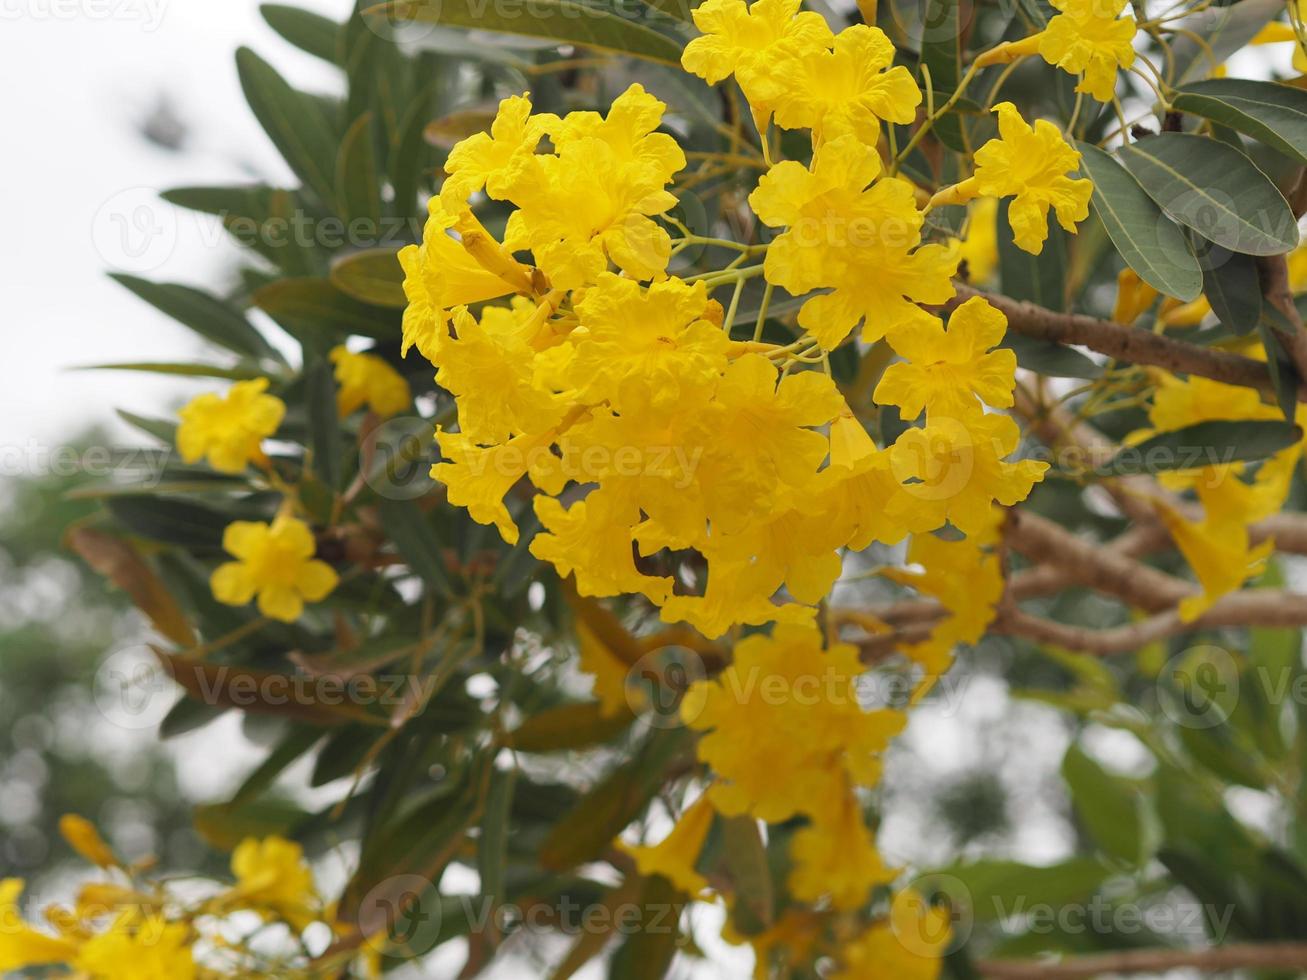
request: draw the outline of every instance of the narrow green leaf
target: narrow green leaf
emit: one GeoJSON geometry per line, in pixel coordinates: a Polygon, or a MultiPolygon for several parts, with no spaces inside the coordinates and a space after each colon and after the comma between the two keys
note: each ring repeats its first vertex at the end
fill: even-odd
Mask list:
{"type": "Polygon", "coordinates": [[[408,303],[402,286],[404,275],[397,256],[397,249],[377,248],[355,253],[337,260],[332,266],[329,276],[331,283],[351,298],[370,305],[403,309],[408,303]]]}
{"type": "Polygon", "coordinates": [[[1225,253],[1220,249],[1220,255],[1206,255],[1202,258],[1204,293],[1212,309],[1224,327],[1237,335],[1246,335],[1256,328],[1263,314],[1263,296],[1255,258],[1241,253],[1225,253]]]}
{"type": "Polygon", "coordinates": [[[628,728],[635,717],[629,712],[623,712],[615,716],[606,715],[601,704],[597,702],[579,702],[550,708],[529,717],[510,734],[509,741],[514,750],[529,753],[544,753],[591,748],[611,741],[628,728]]]}
{"type": "Polygon", "coordinates": [[[445,566],[444,549],[431,523],[415,500],[382,499],[377,506],[385,534],[396,546],[412,571],[420,577],[430,589],[443,596],[451,596],[452,590],[445,566]]]}
{"type": "Polygon", "coordinates": [[[963,886],[963,894],[955,895],[949,892],[951,898],[968,902],[975,922],[999,921],[1037,905],[1057,907],[1090,896],[1109,875],[1109,868],[1100,861],[1088,858],[1072,858],[1059,864],[1043,867],[1027,865],[1007,860],[983,860],[964,865],[956,865],[921,876],[915,886],[929,895],[931,878],[937,874],[955,885],[954,879],[963,886]]]}
{"type": "Polygon", "coordinates": [[[107,508],[117,520],[135,534],[150,539],[180,546],[196,552],[221,553],[223,532],[230,519],[227,515],[195,502],[141,494],[107,500],[107,508]]]}
{"type": "Polygon", "coordinates": [[[335,192],[333,166],[337,156],[337,142],[330,122],[319,100],[291,87],[274,68],[248,48],[239,48],[236,57],[239,77],[246,99],[259,122],[293,171],[328,205],[333,205],[335,192]]]}
{"type": "Polygon", "coordinates": [[[516,769],[495,769],[491,775],[484,805],[477,851],[477,868],[480,878],[481,893],[495,909],[506,896],[505,879],[510,828],[511,807],[517,775],[516,769]]]}
{"type": "Polygon", "coordinates": [[[1049,235],[1041,254],[1033,255],[1015,246],[1008,216],[1009,201],[1005,200],[1000,204],[997,228],[1000,274],[1004,294],[1013,299],[1030,302],[1049,309],[1061,311],[1066,309],[1066,233],[1053,221],[1049,226],[1049,235]]]}
{"type": "Polygon", "coordinates": [[[382,209],[381,190],[375,154],[371,113],[365,113],[357,118],[348,130],[341,144],[336,163],[336,198],[340,215],[348,225],[356,228],[361,224],[366,226],[365,236],[370,240],[375,240],[379,233],[382,209]]]}
{"type": "Polygon", "coordinates": [[[1136,866],[1143,859],[1143,825],[1140,807],[1142,802],[1139,791],[1124,780],[1107,772],[1074,742],[1063,759],[1062,772],[1070,790],[1077,815],[1092,838],[1105,853],[1136,866]]]}
{"type": "Polygon", "coordinates": [[[1163,294],[1189,302],[1202,292],[1202,271],[1182,232],[1160,209],[1125,168],[1106,152],[1089,143],[1077,142],[1076,146],[1082,156],[1082,167],[1094,185],[1092,203],[1112,242],[1124,260],[1143,280],[1163,294]]]}
{"type": "Polygon", "coordinates": [[[261,795],[289,766],[306,753],[323,737],[321,729],[308,726],[299,726],[291,729],[264,760],[244,781],[230,800],[228,805],[239,806],[261,795]]]}
{"type": "Polygon", "coordinates": [[[397,339],[399,335],[399,316],[397,312],[381,309],[361,302],[343,292],[329,280],[305,277],[279,280],[259,289],[253,296],[254,304],[293,332],[309,332],[334,331],[340,334],[353,334],[380,339],[397,339]]]}
{"type": "Polygon", "coordinates": [[[1161,133],[1122,147],[1119,152],[1125,165],[1147,193],[1171,217],[1208,240],[1236,252],[1258,255],[1282,254],[1297,246],[1299,238],[1296,221],[1281,192],[1244,154],[1223,142],[1195,134],[1161,133]]]}
{"type": "MultiPolygon", "coordinates": [[[[423,135],[426,125],[430,121],[432,105],[439,83],[431,82],[426,85],[413,100],[399,124],[398,137],[391,150],[388,168],[394,192],[393,205],[398,215],[405,219],[418,219],[422,218],[419,192],[423,178],[430,166],[431,150],[423,135]]],[[[421,231],[421,225],[412,228],[414,240],[421,231]]]]}
{"type": "Polygon", "coordinates": [[[317,13],[298,7],[269,3],[260,6],[260,12],[267,24],[283,38],[296,47],[314,56],[332,63],[336,63],[342,25],[317,13]]]}
{"type": "Polygon", "coordinates": [[[1120,476],[1155,473],[1220,465],[1233,462],[1264,459],[1297,443],[1302,437],[1302,430],[1287,422],[1264,420],[1220,421],[1201,422],[1178,430],[1158,434],[1134,446],[1124,447],[1099,470],[1101,476],[1120,476]]]}
{"type": "Polygon", "coordinates": [[[505,0],[489,5],[481,0],[395,0],[366,10],[363,15],[380,18],[389,23],[414,21],[548,39],[563,44],[579,45],[673,65],[679,65],[682,44],[670,37],[597,6],[564,0],[505,0]]]}
{"type": "Polygon", "coordinates": [[[218,365],[176,362],[123,362],[77,366],[71,370],[106,370],[139,372],[191,377],[215,378],[236,381],[249,380],[264,376],[264,372],[255,367],[247,366],[223,367],[218,365]]]}
{"type": "Polygon", "coordinates": [[[116,414],[125,422],[133,427],[170,446],[175,446],[177,423],[170,419],[158,419],[141,416],[119,409],[116,414]]]}
{"type": "Polygon", "coordinates": [[[255,358],[273,357],[280,360],[280,356],[240,312],[228,304],[200,290],[185,285],[157,283],[125,274],[112,274],[111,278],[143,300],[211,342],[243,355],[255,358]]]}
{"type": "Polygon", "coordinates": [[[1193,113],[1243,133],[1292,158],[1307,163],[1307,92],[1290,86],[1264,81],[1228,78],[1203,80],[1184,87],[1171,104],[1176,111],[1193,113]]]}
{"type": "MultiPolygon", "coordinates": [[[[927,20],[922,24],[923,36],[920,53],[921,62],[929,69],[930,89],[937,108],[947,100],[948,94],[940,102],[940,93],[951,93],[956,90],[960,78],[961,52],[960,40],[963,33],[959,22],[962,5],[957,3],[922,4],[920,9],[927,20]]],[[[933,134],[950,149],[961,152],[966,149],[961,123],[955,111],[951,111],[935,122],[933,134]]]]}
{"type": "Polygon", "coordinates": [[[1172,43],[1177,85],[1205,77],[1224,63],[1228,57],[1245,46],[1266,24],[1284,11],[1284,0],[1242,0],[1236,3],[1214,5],[1182,20],[1176,26],[1186,31],[1172,43]]]}
{"type": "Polygon", "coordinates": [[[313,469],[326,485],[335,491],[340,487],[342,467],[341,435],[337,403],[337,394],[332,365],[325,358],[317,358],[305,369],[305,380],[313,469]]]}

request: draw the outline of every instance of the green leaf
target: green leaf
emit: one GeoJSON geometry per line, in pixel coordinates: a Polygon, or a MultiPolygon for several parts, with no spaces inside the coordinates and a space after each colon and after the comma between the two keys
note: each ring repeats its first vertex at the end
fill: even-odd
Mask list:
{"type": "Polygon", "coordinates": [[[1015,352],[1019,366],[1045,376],[1074,378],[1092,380],[1102,375],[1103,367],[1078,350],[1058,343],[1009,332],[1001,345],[1015,352]]]}
{"type": "Polygon", "coordinates": [[[274,68],[247,47],[237,50],[236,58],[239,76],[246,99],[259,122],[293,171],[328,205],[333,205],[335,192],[333,166],[337,156],[337,142],[330,122],[319,100],[291,87],[274,68]]]}
{"type": "MultiPolygon", "coordinates": [[[[399,124],[398,139],[391,148],[388,168],[394,192],[393,205],[398,215],[406,219],[422,218],[419,191],[425,173],[430,165],[431,149],[424,139],[425,128],[431,117],[433,101],[438,88],[438,82],[431,82],[424,87],[413,100],[399,124]]],[[[419,225],[413,231],[420,231],[419,225]]]]}
{"type": "Polygon", "coordinates": [[[402,285],[404,277],[395,249],[378,248],[362,251],[340,259],[333,263],[329,276],[330,282],[349,297],[367,304],[402,309],[408,304],[402,285]]]}
{"type": "Polygon", "coordinates": [[[261,795],[288,767],[311,749],[322,737],[321,729],[308,726],[299,726],[291,729],[264,760],[244,781],[230,800],[228,805],[239,806],[261,795]]]}
{"type": "Polygon", "coordinates": [[[492,902],[491,908],[495,908],[506,897],[505,876],[510,828],[511,805],[517,776],[517,769],[495,769],[490,776],[480,828],[477,855],[477,868],[480,878],[481,894],[492,902]]]}
{"type": "Polygon", "coordinates": [[[255,367],[246,366],[224,367],[217,365],[197,363],[169,362],[122,362],[77,366],[71,370],[106,370],[139,372],[191,377],[217,378],[235,381],[250,380],[264,376],[264,372],[255,367]]]}
{"type": "Polygon", "coordinates": [[[1307,93],[1296,88],[1271,82],[1229,78],[1200,81],[1184,87],[1171,104],[1175,110],[1199,115],[1243,133],[1292,158],[1307,163],[1307,93]]]}
{"type": "Polygon", "coordinates": [[[724,869],[731,881],[737,900],[734,919],[738,922],[745,913],[754,928],[743,930],[746,935],[768,928],[774,921],[775,888],[773,882],[766,844],[762,838],[757,821],[750,815],[723,818],[721,823],[723,840],[722,857],[724,869]]]}
{"type": "Polygon", "coordinates": [[[1221,262],[1212,261],[1219,256],[1208,255],[1203,257],[1203,290],[1213,311],[1225,328],[1238,335],[1246,335],[1257,327],[1263,312],[1263,295],[1255,258],[1238,252],[1220,256],[1221,262]]]}
{"type": "Polygon", "coordinates": [[[305,370],[305,381],[313,470],[332,491],[339,489],[342,475],[341,440],[336,388],[332,365],[325,359],[317,358],[305,370]]]}
{"type": "MultiPolygon", "coordinates": [[[[920,9],[929,22],[923,24],[923,39],[921,44],[920,59],[929,71],[931,93],[937,107],[941,105],[940,93],[951,93],[956,90],[960,79],[961,49],[960,40],[963,32],[959,23],[961,4],[955,3],[923,4],[920,9]]],[[[949,148],[959,152],[967,150],[961,124],[956,112],[951,111],[937,120],[933,129],[934,135],[949,148]]]]}
{"type": "Polygon", "coordinates": [[[489,6],[481,0],[396,0],[368,9],[363,16],[380,18],[389,23],[414,21],[548,39],[563,44],[579,45],[591,49],[605,50],[666,64],[679,65],[682,46],[677,40],[597,6],[562,0],[502,1],[489,6]]]}
{"type": "Polygon", "coordinates": [[[1287,202],[1274,184],[1244,154],[1223,142],[1195,134],[1161,133],[1120,148],[1123,162],[1147,193],[1172,218],[1207,239],[1230,250],[1255,255],[1281,254],[1294,248],[1299,240],[1296,222],[1287,202]]]}
{"type": "Polygon", "coordinates": [[[266,340],[245,318],[243,314],[226,303],[200,290],[185,285],[157,283],[125,274],[111,274],[111,278],[145,301],[213,343],[252,358],[281,358],[266,340]]]}
{"type": "Polygon", "coordinates": [[[956,865],[923,875],[914,886],[929,898],[931,878],[941,876],[951,887],[946,889],[951,900],[968,903],[976,922],[996,921],[1027,912],[1035,905],[1055,907],[1080,900],[1093,893],[1109,875],[1110,869],[1098,860],[1080,857],[1047,867],[1031,866],[1008,860],[983,860],[964,865],[956,865]],[[958,882],[961,886],[961,894],[953,894],[958,882]]]}
{"type": "Polygon", "coordinates": [[[1220,421],[1204,422],[1173,431],[1158,434],[1134,446],[1124,447],[1097,472],[1104,476],[1126,476],[1220,465],[1233,462],[1264,459],[1301,441],[1303,430],[1287,422],[1262,420],[1220,421]]]}
{"type": "Polygon", "coordinates": [[[1000,203],[997,228],[1000,274],[1004,293],[1012,299],[1031,302],[1049,309],[1061,311],[1066,309],[1066,233],[1055,223],[1050,224],[1048,238],[1040,255],[1033,255],[1015,246],[1008,216],[1009,200],[1000,203]]]}
{"type": "Polygon", "coordinates": [[[144,417],[119,409],[116,414],[126,423],[160,441],[170,446],[175,445],[177,423],[169,419],[157,419],[144,417]]]}
{"type": "Polygon", "coordinates": [[[284,39],[299,49],[331,63],[336,63],[342,25],[317,13],[302,8],[281,4],[262,4],[259,10],[266,23],[284,39]]]}
{"type": "Polygon", "coordinates": [[[281,279],[260,289],[253,296],[254,303],[293,333],[331,331],[341,334],[354,334],[383,340],[399,338],[399,318],[394,312],[369,305],[345,294],[328,279],[306,278],[281,279]]]}
{"type": "Polygon", "coordinates": [[[1299,376],[1296,367],[1285,351],[1278,332],[1272,329],[1270,318],[1264,315],[1258,323],[1257,327],[1259,337],[1267,354],[1267,363],[1276,395],[1276,400],[1288,424],[1295,422],[1298,403],[1298,393],[1302,380],[1299,376]]]}
{"type": "Polygon", "coordinates": [[[1076,146],[1082,155],[1082,167],[1093,183],[1093,205],[1112,242],[1124,260],[1143,280],[1163,294],[1187,301],[1193,300],[1202,292],[1203,280],[1198,261],[1179,228],[1166,217],[1129,172],[1109,154],[1089,143],[1077,142],[1076,146]]]}
{"type": "Polygon", "coordinates": [[[386,535],[394,543],[411,570],[421,578],[431,590],[443,596],[453,595],[445,566],[444,549],[432,525],[415,500],[382,499],[378,505],[378,512],[386,535]]]}
{"type": "Polygon", "coordinates": [[[672,884],[659,874],[646,878],[637,908],[641,911],[638,924],[631,930],[612,958],[608,972],[609,980],[660,980],[668,975],[681,944],[679,924],[685,898],[672,884]]]}
{"type": "Polygon", "coordinates": [[[628,728],[635,717],[628,711],[614,716],[605,715],[599,702],[580,702],[547,709],[531,716],[509,735],[509,744],[517,751],[531,753],[544,753],[591,748],[611,741],[628,728]]]}
{"type": "Polygon", "coordinates": [[[366,226],[365,236],[370,240],[375,240],[379,232],[382,211],[381,186],[378,174],[372,129],[372,114],[366,113],[357,118],[347,131],[339,150],[336,165],[336,198],[340,215],[351,227],[366,226]]]}
{"type": "Polygon", "coordinates": [[[193,814],[193,824],[198,834],[211,845],[222,850],[232,851],[245,839],[251,837],[262,838],[272,835],[293,836],[293,829],[309,816],[308,812],[288,801],[271,799],[252,801],[239,806],[228,804],[202,804],[195,807],[193,814]]]}
{"type": "Polygon", "coordinates": [[[1224,63],[1228,57],[1245,46],[1265,25],[1284,11],[1284,0],[1241,0],[1236,3],[1214,5],[1179,22],[1176,26],[1201,39],[1201,44],[1191,36],[1181,35],[1173,43],[1173,57],[1176,70],[1176,84],[1184,84],[1192,79],[1204,77],[1224,63]]]}
{"type": "Polygon", "coordinates": [[[194,502],[142,494],[109,499],[106,505],[115,518],[132,532],[142,537],[180,546],[192,551],[214,553],[221,552],[223,532],[230,519],[228,515],[194,502]]]}
{"type": "Polygon", "coordinates": [[[1126,781],[1107,772],[1073,742],[1063,759],[1062,773],[1070,789],[1076,812],[1081,822],[1094,840],[1105,853],[1136,866],[1143,859],[1143,824],[1141,810],[1142,797],[1138,790],[1126,781]]]}

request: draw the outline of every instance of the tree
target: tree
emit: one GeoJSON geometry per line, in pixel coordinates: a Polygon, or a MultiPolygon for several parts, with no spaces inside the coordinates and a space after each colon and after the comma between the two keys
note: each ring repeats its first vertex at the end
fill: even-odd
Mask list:
{"type": "Polygon", "coordinates": [[[1301,44],[1303,24],[1270,0],[1185,4],[944,5],[930,16],[867,2],[842,30],[791,3],[493,6],[405,0],[334,23],[291,8],[266,7],[268,21],[294,44],[341,67],[349,86],[341,100],[296,91],[251,50],[236,55],[249,104],[303,185],[175,189],[168,201],[216,215],[251,251],[240,294],[224,296],[121,276],[122,283],[225,351],[208,364],[135,366],[231,381],[169,419],[134,420],[177,453],[148,491],[107,493],[97,536],[158,632],[157,659],[188,695],[166,724],[197,725],[226,710],[272,719],[271,753],[231,801],[197,815],[209,839],[235,847],[233,886],[179,918],[179,958],[206,916],[250,907],[300,938],[268,961],[247,935],[242,970],[323,976],[418,959],[460,938],[469,976],[525,947],[564,977],[604,953],[613,977],[659,976],[697,955],[688,917],[716,899],[731,940],[750,944],[761,976],[1082,976],[1183,966],[1278,971],[1307,968],[1307,852],[1297,828],[1302,805],[1301,630],[1307,599],[1287,588],[1282,557],[1307,549],[1297,476],[1307,339],[1294,295],[1307,147],[1299,87],[1223,76],[1221,61],[1251,42],[1301,44]],[[1071,739],[1061,766],[1076,831],[1075,852],[1050,867],[973,854],[1010,809],[1000,787],[979,775],[936,798],[962,859],[939,867],[891,868],[875,846],[882,764],[909,720],[983,672],[1060,711],[1071,739]],[[316,786],[343,779],[330,805],[307,812],[268,792],[281,770],[312,752],[316,786]],[[339,895],[318,896],[286,835],[314,854],[349,839],[358,852],[339,895]],[[1131,774],[1105,766],[1094,740],[1112,729],[1132,740],[1142,764],[1131,774]],[[458,27],[525,35],[547,43],[518,49],[473,42],[458,27]],[[1262,820],[1230,804],[1234,786],[1255,791],[1262,820]],[[295,342],[295,358],[270,341],[269,319],[295,342]],[[310,944],[303,923],[328,923],[332,939],[310,944]]]}

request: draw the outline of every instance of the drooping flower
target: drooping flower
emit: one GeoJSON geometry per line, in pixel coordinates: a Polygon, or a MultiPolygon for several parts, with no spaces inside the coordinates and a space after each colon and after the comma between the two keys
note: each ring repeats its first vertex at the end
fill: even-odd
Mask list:
{"type": "Polygon", "coordinates": [[[834,39],[832,50],[810,46],[792,49],[781,48],[773,72],[783,83],[774,108],[776,125],[787,129],[810,128],[816,145],[843,136],[853,136],[866,146],[874,147],[878,141],[881,121],[905,125],[913,121],[923,96],[907,67],[892,65],[896,49],[881,29],[860,23],[842,30],[834,39]]]}
{"type": "Polygon", "coordinates": [[[948,414],[976,405],[976,399],[992,407],[1011,407],[1015,382],[1016,356],[1009,348],[992,349],[1003,340],[1007,325],[1006,317],[981,297],[972,297],[950,315],[947,332],[939,319],[898,328],[888,334],[889,345],[906,361],[887,367],[873,395],[877,403],[899,405],[904,420],[916,419],[923,410],[948,414]]]}
{"type": "Polygon", "coordinates": [[[402,319],[403,355],[415,345],[423,356],[435,362],[443,339],[447,336],[451,310],[459,306],[477,303],[507,295],[518,289],[516,284],[485,268],[449,231],[458,221],[457,213],[444,208],[439,198],[433,198],[429,207],[430,212],[420,245],[409,245],[400,250],[398,258],[405,274],[403,286],[408,302],[402,319]]]}
{"type": "Polygon", "coordinates": [[[119,862],[112,849],[104,840],[95,826],[88,820],[76,814],[64,814],[59,821],[60,834],[80,856],[102,868],[117,866],[119,862]]]}
{"type": "Polygon", "coordinates": [[[827,897],[836,909],[853,911],[865,905],[872,888],[889,883],[897,873],[886,867],[880,856],[855,794],[850,789],[833,812],[817,814],[812,823],[795,834],[791,847],[791,854],[794,864],[788,882],[791,893],[801,901],[816,903],[827,897]]]}
{"type": "Polygon", "coordinates": [[[704,34],[688,43],[682,55],[682,67],[715,86],[733,74],[757,116],[764,121],[786,88],[786,80],[776,69],[777,60],[788,51],[798,55],[828,51],[835,38],[824,18],[814,11],[798,12],[802,0],[757,0],[748,6],[743,0],[706,0],[692,11],[693,22],[704,34]]]}
{"type": "MultiPolygon", "coordinates": [[[[451,149],[443,167],[448,177],[441,188],[441,201],[451,213],[462,209],[471,195],[483,189],[493,198],[502,198],[505,192],[504,183],[513,166],[523,155],[533,153],[543,136],[560,121],[556,115],[546,113],[532,114],[532,104],[528,94],[502,99],[489,133],[478,133],[462,140],[451,149]]],[[[461,300],[465,303],[475,300],[461,300]]]]}
{"type": "Polygon", "coordinates": [[[223,548],[237,560],[221,564],[211,576],[211,587],[216,600],[231,605],[246,605],[257,595],[259,611],[270,618],[291,623],[301,615],[304,603],[322,601],[335,587],[339,578],[330,565],[314,558],[316,547],[312,531],[303,521],[280,515],[271,523],[237,521],[228,525],[223,535],[223,548]]]}
{"type": "Polygon", "coordinates": [[[29,968],[70,962],[76,956],[77,944],[68,938],[50,935],[34,929],[24,921],[18,903],[24,887],[24,881],[17,878],[0,879],[0,972],[8,973],[29,968]]]}
{"type": "Polygon", "coordinates": [[[708,887],[707,881],[695,868],[713,821],[714,811],[709,795],[704,793],[686,810],[663,841],[655,845],[630,845],[620,841],[618,847],[633,858],[641,876],[662,875],[680,891],[692,897],[699,897],[708,887]]]}
{"type": "Polygon", "coordinates": [[[879,980],[884,977],[892,977],[896,980],[936,980],[940,972],[943,957],[952,939],[951,919],[947,908],[929,905],[919,893],[909,889],[898,893],[892,901],[889,919],[872,926],[843,948],[840,955],[841,968],[832,974],[832,980],[879,980]]]}
{"type": "Polygon", "coordinates": [[[266,377],[234,383],[225,396],[209,393],[198,396],[179,411],[180,421],[177,430],[177,444],[184,461],[193,464],[205,457],[213,468],[225,473],[240,473],[251,462],[260,462],[266,459],[261,449],[262,440],[274,434],[284,418],[286,407],[282,400],[266,393],[270,383],[266,377]]]}
{"type": "Polygon", "coordinates": [[[1137,30],[1133,17],[1120,18],[1128,0],[1050,0],[1051,5],[1061,12],[1050,20],[1046,28],[1039,36],[1038,52],[1045,61],[1071,74],[1082,76],[1076,87],[1076,92],[1084,92],[1100,102],[1111,102],[1115,92],[1117,69],[1130,69],[1136,57],[1132,42],[1137,30]]]}
{"type": "Polygon", "coordinates": [[[237,882],[220,900],[224,905],[255,910],[268,918],[281,919],[300,931],[319,917],[319,901],[310,869],[299,844],[276,836],[260,839],[245,837],[232,853],[231,866],[237,882]]]}
{"type": "Polygon", "coordinates": [[[717,809],[725,815],[752,814],[771,823],[799,814],[833,813],[842,804],[849,785],[871,785],[879,779],[879,755],[903,724],[903,714],[890,710],[865,711],[859,701],[855,680],[864,672],[855,647],[840,643],[823,650],[821,631],[814,625],[779,624],[769,635],[754,634],[736,644],[732,664],[715,679],[694,683],[682,701],[682,716],[689,727],[707,732],[698,743],[699,758],[710,765],[719,778],[708,791],[717,809]]]}
{"type": "MultiPolygon", "coordinates": [[[[1221,597],[1241,588],[1247,580],[1260,574],[1274,549],[1274,541],[1269,539],[1256,546],[1251,545],[1247,528],[1243,523],[1220,520],[1189,521],[1169,505],[1160,501],[1156,503],[1162,521],[1197,577],[1202,588],[1202,593],[1181,600],[1178,611],[1182,622],[1191,622],[1208,610],[1221,597]]],[[[1238,481],[1236,477],[1232,475],[1226,479],[1238,481]]]]}
{"type": "Polygon", "coordinates": [[[999,118],[1000,138],[991,140],[975,152],[975,181],[980,194],[998,197],[1013,197],[1008,209],[1008,220],[1018,247],[1033,254],[1039,254],[1047,237],[1047,212],[1052,208],[1060,225],[1068,232],[1075,233],[1077,223],[1087,218],[1093,184],[1087,179],[1067,176],[1078,168],[1081,154],[1066,142],[1058,128],[1047,120],[1037,119],[1033,127],[1026,122],[1012,103],[1004,102],[993,107],[999,118]]]}
{"type": "Polygon", "coordinates": [[[767,280],[798,296],[828,286],[834,291],[809,298],[799,313],[799,322],[826,350],[837,346],[859,322],[863,322],[862,340],[874,342],[894,327],[930,319],[915,303],[943,303],[956,293],[951,281],[959,257],[942,244],[921,245],[922,213],[917,210],[912,185],[896,177],[876,180],[882,168],[877,153],[854,137],[847,136],[824,143],[815,155],[811,170],[794,161],[781,162],[764,175],[748,200],[765,225],[787,228],[771,245],[764,263],[767,280]]]}
{"type": "Polygon", "coordinates": [[[329,356],[335,367],[335,378],[338,385],[337,404],[339,415],[344,418],[365,405],[375,414],[384,418],[404,412],[412,403],[412,393],[407,380],[385,361],[375,355],[351,352],[347,347],[341,345],[332,349],[329,356]]]}

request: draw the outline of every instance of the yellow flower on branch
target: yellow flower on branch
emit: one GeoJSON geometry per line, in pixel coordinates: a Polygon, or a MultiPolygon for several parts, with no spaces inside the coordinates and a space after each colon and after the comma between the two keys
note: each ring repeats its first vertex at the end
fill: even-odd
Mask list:
{"type": "Polygon", "coordinates": [[[201,975],[196,965],[191,947],[193,939],[191,928],[183,922],[170,923],[155,914],[141,918],[135,910],[123,913],[105,932],[92,937],[82,944],[72,965],[89,977],[99,980],[193,980],[201,975]]]}
{"type": "Polygon", "coordinates": [[[1050,20],[1045,30],[1039,34],[1038,53],[1048,63],[1080,78],[1075,91],[1088,94],[1099,102],[1111,102],[1115,94],[1117,69],[1129,69],[1136,58],[1132,42],[1137,29],[1133,17],[1120,18],[1128,0],[1050,0],[1051,5],[1061,12],[1050,20]]]}
{"type": "Polygon", "coordinates": [[[0,971],[6,974],[23,969],[70,962],[76,954],[77,945],[72,939],[54,936],[35,930],[24,921],[18,903],[24,887],[24,881],[16,878],[0,879],[0,971]]]}
{"type": "Polygon", "coordinates": [[[274,434],[285,416],[286,406],[282,400],[266,393],[269,386],[268,378],[236,382],[223,397],[210,392],[198,396],[180,410],[177,432],[177,445],[185,463],[192,464],[205,457],[213,468],[226,473],[240,473],[251,462],[261,463],[266,460],[261,448],[262,440],[274,434]]]}
{"type": "Polygon", "coordinates": [[[761,178],[749,201],[761,221],[769,226],[787,228],[770,246],[765,261],[766,280],[798,296],[825,287],[833,291],[809,298],[799,312],[799,323],[827,350],[839,345],[854,327],[863,322],[862,340],[872,342],[894,328],[931,319],[916,303],[943,303],[956,293],[950,280],[958,263],[957,253],[940,244],[921,245],[922,213],[917,209],[912,184],[898,178],[876,179],[882,170],[878,154],[853,136],[845,136],[822,145],[814,156],[811,169],[790,160],[777,165],[761,178]]]}
{"type": "Polygon", "coordinates": [[[223,536],[223,548],[238,560],[220,565],[211,576],[211,586],[215,599],[229,605],[246,605],[257,595],[259,611],[268,617],[291,623],[302,614],[304,603],[323,600],[335,587],[339,578],[331,566],[313,557],[316,549],[314,537],[307,524],[293,518],[281,515],[272,523],[237,521],[228,525],[223,536]]]}
{"type": "Polygon", "coordinates": [[[951,918],[947,908],[931,905],[916,891],[909,889],[896,893],[891,905],[889,918],[872,926],[843,948],[840,955],[841,968],[831,975],[832,980],[878,980],[891,977],[895,980],[936,980],[940,972],[942,961],[952,939],[951,918]]]}
{"type": "Polygon", "coordinates": [[[390,364],[375,355],[350,352],[347,347],[341,345],[332,349],[329,356],[335,367],[335,378],[338,385],[337,404],[339,415],[343,418],[366,405],[371,411],[383,418],[401,413],[412,405],[412,393],[408,383],[390,364]]]}
{"type": "Polygon", "coordinates": [[[232,853],[231,866],[237,883],[218,900],[225,907],[251,909],[269,918],[285,921],[298,931],[319,918],[320,906],[312,875],[299,844],[276,836],[261,839],[245,838],[232,853]]]}
{"type": "Polygon", "coordinates": [[[705,793],[684,811],[666,838],[657,845],[630,845],[619,841],[618,847],[633,858],[641,876],[660,875],[676,886],[678,890],[691,897],[700,897],[709,884],[695,868],[712,824],[715,813],[709,795],[705,793]]]}

